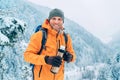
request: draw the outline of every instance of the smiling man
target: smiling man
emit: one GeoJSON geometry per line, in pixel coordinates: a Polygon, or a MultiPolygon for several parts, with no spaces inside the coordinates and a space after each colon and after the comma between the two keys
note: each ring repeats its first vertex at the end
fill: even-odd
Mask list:
{"type": "Polygon", "coordinates": [[[47,32],[47,37],[46,42],[44,46],[44,48],[41,46],[43,45],[42,42],[43,34],[41,30],[40,30],[32,35],[30,41],[26,50],[24,53],[24,57],[25,61],[30,63],[33,64],[34,64],[33,73],[34,76],[33,77],[34,80],[64,80],[64,63],[67,62],[67,63],[72,62],[75,60],[76,56],[73,49],[72,45],[72,41],[69,34],[67,34],[63,31],[64,29],[63,22],[64,24],[64,13],[59,9],[54,9],[50,11],[48,19],[46,19],[42,25],[42,28],[46,30],[47,32]],[[65,50],[61,52],[63,53],[63,57],[57,56],[58,51],[60,50],[60,46],[65,46],[65,50]],[[51,72],[51,68],[52,66],[57,67],[59,67],[59,69],[58,73],[55,73],[51,72]],[[67,41],[66,42],[65,36],[66,35],[67,39],[67,41]],[[40,55],[37,54],[40,52],[40,55]],[[41,48],[43,48],[42,51],[41,48]]]}

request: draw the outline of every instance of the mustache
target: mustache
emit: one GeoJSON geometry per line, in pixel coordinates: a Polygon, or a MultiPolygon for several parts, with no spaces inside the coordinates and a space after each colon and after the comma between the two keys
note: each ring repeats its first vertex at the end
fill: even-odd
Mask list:
{"type": "Polygon", "coordinates": [[[65,30],[66,29],[62,26],[64,25],[58,24],[54,24],[51,26],[56,26],[56,25],[60,27],[59,29],[61,30],[65,30]]]}
{"type": "Polygon", "coordinates": [[[63,26],[60,24],[53,24],[53,26],[57,25],[58,26],[63,26]]]}

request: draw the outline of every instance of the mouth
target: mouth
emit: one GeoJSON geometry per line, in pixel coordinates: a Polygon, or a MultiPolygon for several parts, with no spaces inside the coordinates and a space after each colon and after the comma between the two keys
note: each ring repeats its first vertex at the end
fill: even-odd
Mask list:
{"type": "Polygon", "coordinates": [[[61,25],[57,24],[56,26],[56,24],[52,26],[57,27],[61,27],[61,25]]]}

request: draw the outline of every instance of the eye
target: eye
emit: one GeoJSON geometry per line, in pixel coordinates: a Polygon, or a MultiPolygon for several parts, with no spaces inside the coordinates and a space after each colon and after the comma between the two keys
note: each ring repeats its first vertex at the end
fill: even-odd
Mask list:
{"type": "Polygon", "coordinates": [[[52,20],[56,20],[55,16],[54,18],[53,16],[52,20]]]}
{"type": "Polygon", "coordinates": [[[62,21],[62,18],[58,18],[59,21],[62,21]]]}

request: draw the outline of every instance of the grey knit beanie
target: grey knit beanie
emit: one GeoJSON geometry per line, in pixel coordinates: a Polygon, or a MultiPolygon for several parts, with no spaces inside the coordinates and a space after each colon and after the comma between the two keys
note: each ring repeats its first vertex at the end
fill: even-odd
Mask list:
{"type": "Polygon", "coordinates": [[[54,8],[56,9],[52,9],[49,14],[48,20],[49,20],[53,17],[57,16],[62,18],[62,19],[64,23],[64,14],[60,9],[54,8]]]}

